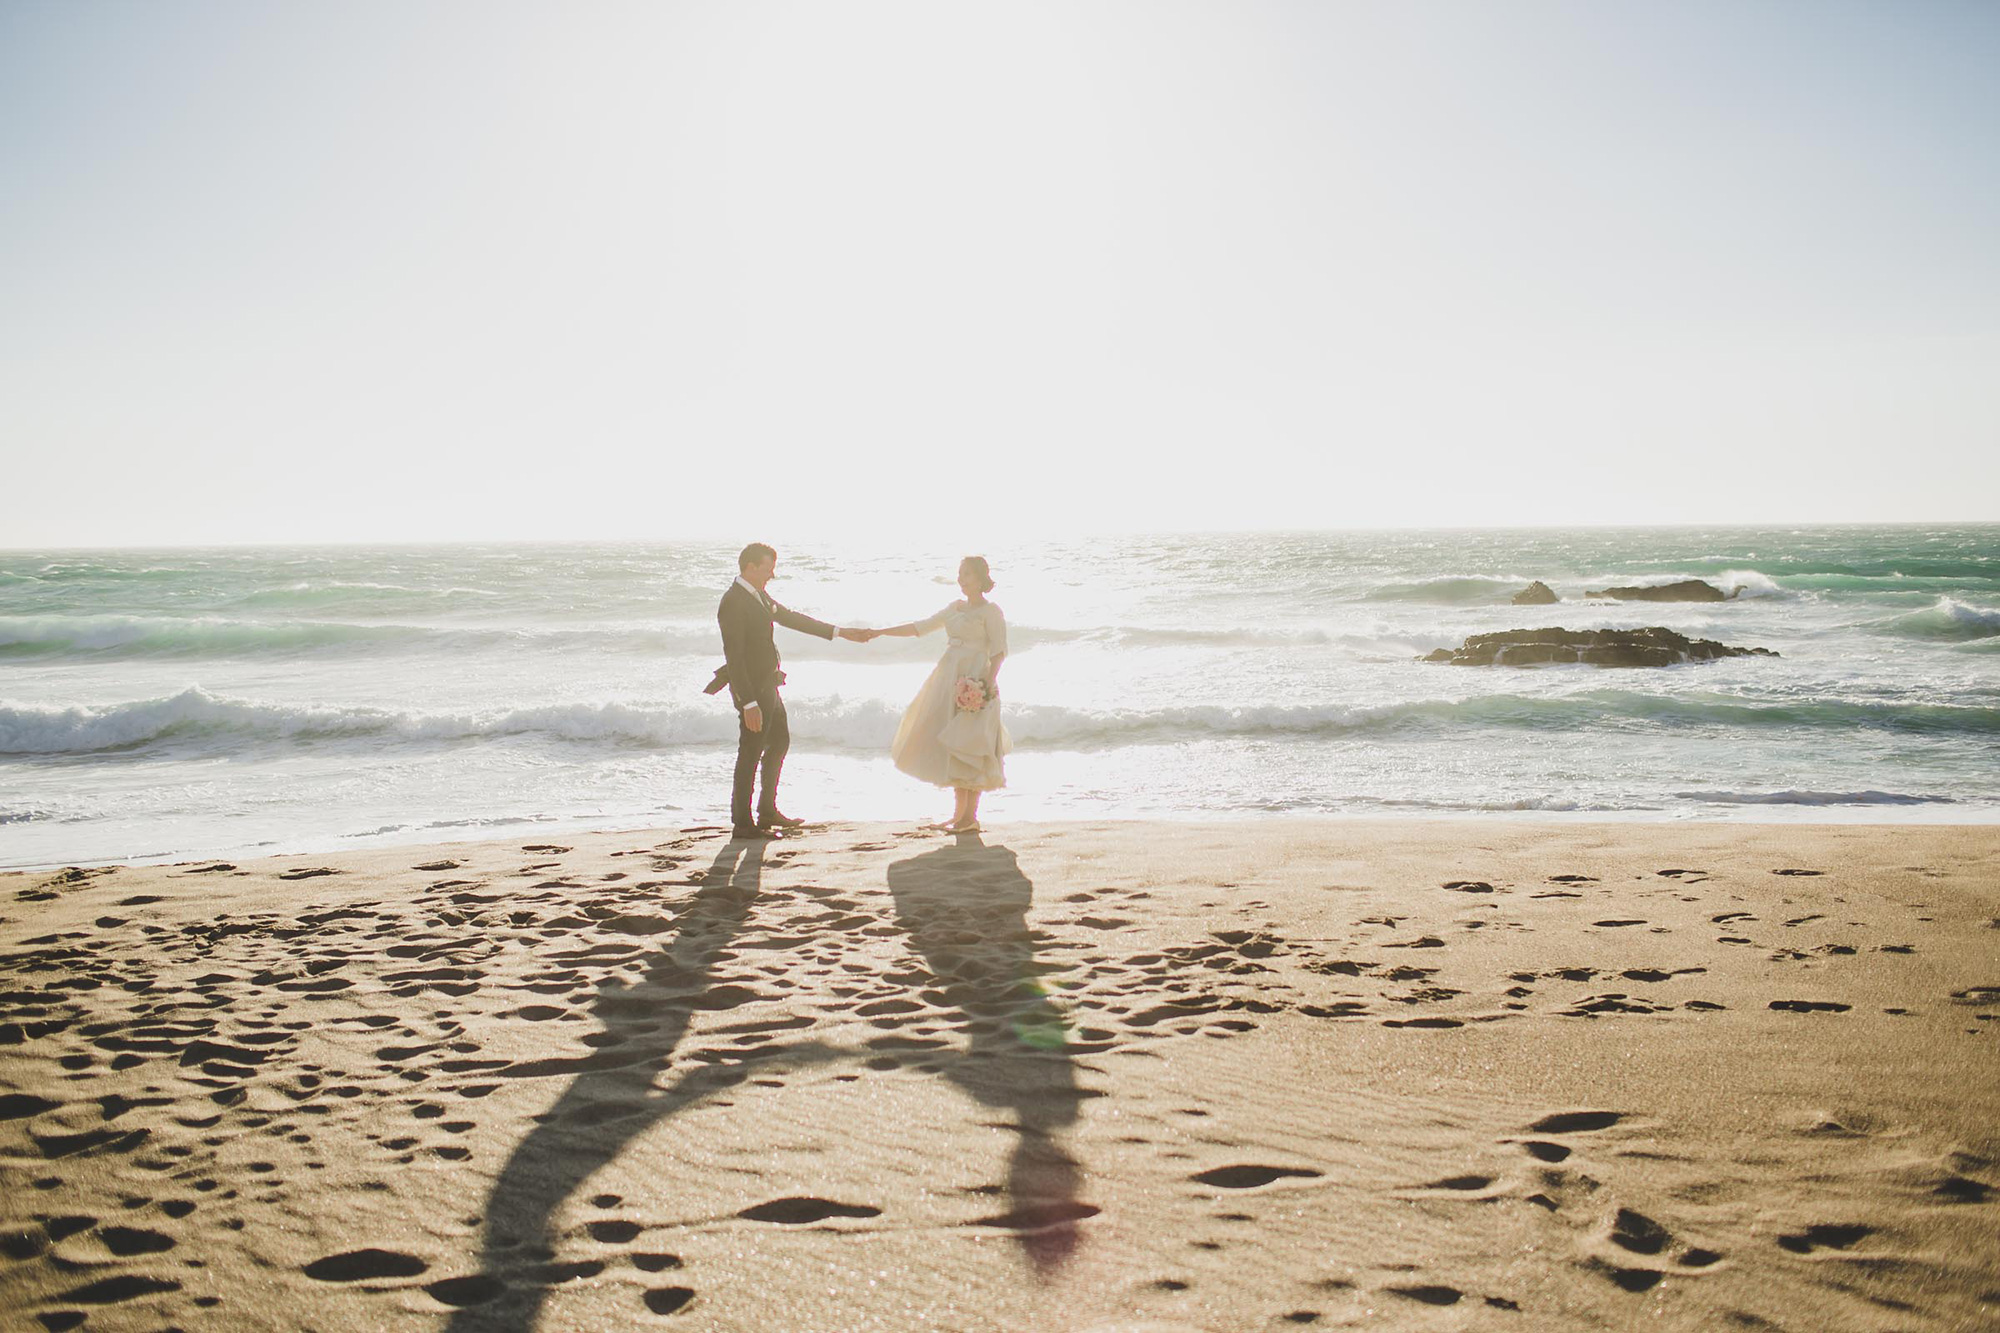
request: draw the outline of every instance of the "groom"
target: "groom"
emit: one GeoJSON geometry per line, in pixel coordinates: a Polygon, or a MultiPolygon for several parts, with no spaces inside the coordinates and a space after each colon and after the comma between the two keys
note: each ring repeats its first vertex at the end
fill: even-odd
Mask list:
{"type": "Polygon", "coordinates": [[[776,551],[764,543],[751,543],[739,554],[739,575],[724,593],[717,611],[726,660],[705,690],[716,694],[726,683],[739,714],[739,740],[732,795],[732,837],[739,839],[774,839],[806,822],[783,814],[777,809],[777,788],[790,741],[787,715],[778,688],[785,680],[773,635],[773,623],[823,638],[867,642],[874,635],[867,630],[835,627],[778,605],[765,590],[776,569],[776,551]],[[751,799],[760,763],[762,768],[762,795],[753,820],[751,799]]]}

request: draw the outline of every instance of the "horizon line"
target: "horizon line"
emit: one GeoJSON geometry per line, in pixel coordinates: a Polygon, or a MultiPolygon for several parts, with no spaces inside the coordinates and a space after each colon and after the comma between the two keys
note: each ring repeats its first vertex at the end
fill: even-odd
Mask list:
{"type": "MultiPolygon", "coordinates": [[[[1110,529],[1084,531],[1078,536],[1117,538],[1240,537],[1432,532],[1437,533],[1587,531],[1591,532],[1714,529],[1749,531],[1807,528],[1907,529],[2000,526],[2000,517],[1968,519],[1880,520],[1800,520],[1526,524],[1393,524],[1317,527],[1110,529]]],[[[337,539],[274,541],[258,539],[110,544],[0,545],[0,555],[73,551],[151,551],[459,548],[489,546],[580,547],[732,544],[734,537],[691,535],[674,537],[573,537],[528,539],[508,537],[337,539]]],[[[794,539],[803,543],[821,543],[839,539],[823,530],[806,530],[794,539]]],[[[919,532],[906,545],[922,545],[938,537],[919,532]]],[[[759,540],[778,534],[751,535],[744,540],[759,540]]],[[[1039,533],[1035,541],[1061,540],[1039,533]]]]}

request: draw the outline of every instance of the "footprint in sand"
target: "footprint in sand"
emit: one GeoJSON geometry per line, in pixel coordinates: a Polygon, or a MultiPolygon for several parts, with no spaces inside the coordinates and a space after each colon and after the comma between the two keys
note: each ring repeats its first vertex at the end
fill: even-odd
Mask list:
{"type": "Polygon", "coordinates": [[[1782,1234],[1777,1238],[1777,1245],[1791,1253],[1808,1254],[1820,1248],[1844,1250],[1849,1249],[1874,1232],[1874,1228],[1859,1224],[1822,1224],[1809,1226],[1802,1232],[1782,1234]]]}
{"type": "Polygon", "coordinates": [[[1264,1165],[1245,1164],[1216,1168],[1198,1173],[1191,1178],[1201,1183],[1231,1189],[1245,1189],[1262,1187],[1281,1179],[1292,1178],[1312,1179],[1321,1177],[1324,1173],[1311,1169],[1264,1165]]]}
{"type": "Polygon", "coordinates": [[[1984,1203],[1993,1192],[1991,1187],[1979,1181],[1962,1176],[1955,1175],[1945,1178],[1932,1192],[1952,1203],[1984,1203]]]}
{"type": "Polygon", "coordinates": [[[652,1313],[665,1316],[676,1313],[693,1300],[695,1293],[691,1288],[677,1286],[652,1289],[646,1292],[643,1299],[646,1306],[652,1313]]]}
{"type": "Polygon", "coordinates": [[[0,1120],[25,1118],[56,1108],[59,1103],[29,1094],[0,1094],[0,1120]]]}
{"type": "Polygon", "coordinates": [[[460,1308],[483,1304],[494,1300],[505,1292],[507,1286],[498,1279],[483,1274],[442,1280],[429,1284],[424,1288],[425,1292],[443,1304],[460,1308]]]}
{"type": "Polygon", "coordinates": [[[749,1220],[790,1225],[810,1224],[834,1217],[867,1218],[879,1216],[882,1210],[871,1206],[850,1204],[814,1197],[788,1197],[753,1206],[740,1212],[736,1215],[749,1220]]]}
{"type": "Polygon", "coordinates": [[[1628,1292],[1636,1294],[1649,1290],[1662,1280],[1663,1275],[1656,1270],[1625,1267],[1597,1259],[1593,1259],[1585,1264],[1586,1268],[1601,1272],[1615,1285],[1628,1292]]]}
{"type": "Polygon", "coordinates": [[[307,1276],[325,1282],[350,1282],[415,1276],[428,1270],[428,1263],[415,1256],[403,1252],[366,1248],[325,1257],[310,1264],[303,1270],[307,1276]]]}
{"type": "Polygon", "coordinates": [[[95,1281],[64,1293],[59,1299],[70,1302],[101,1305],[116,1304],[150,1295],[181,1290],[181,1284],[176,1281],[140,1275],[122,1275],[95,1281]]]}
{"type": "Polygon", "coordinates": [[[141,1228],[115,1226],[99,1229],[97,1236],[113,1254],[122,1257],[163,1252],[175,1248],[178,1242],[161,1233],[141,1228]]]}
{"type": "Polygon", "coordinates": [[[50,1241],[57,1243],[88,1230],[97,1224],[97,1218],[86,1216],[69,1215],[46,1219],[41,1226],[50,1241]]]}
{"type": "Polygon", "coordinates": [[[1432,1306],[1445,1306],[1455,1304],[1463,1298],[1464,1293],[1458,1289],[1443,1285],[1426,1284],[1422,1285],[1397,1286],[1386,1288],[1389,1292],[1407,1299],[1432,1306]]]}
{"type": "Polygon", "coordinates": [[[1616,1214],[1609,1239],[1612,1243],[1630,1252],[1650,1256],[1660,1254],[1671,1241],[1671,1234],[1664,1226],[1632,1209],[1622,1208],[1616,1214]]]}
{"type": "Polygon", "coordinates": [[[1554,1135],[1600,1131],[1611,1127],[1625,1118],[1622,1112],[1588,1110],[1558,1113],[1546,1116],[1529,1126],[1531,1132],[1554,1135]]]}
{"type": "Polygon", "coordinates": [[[587,1223],[586,1229],[592,1238],[600,1243],[613,1244],[626,1244],[637,1238],[643,1232],[643,1226],[639,1223],[618,1219],[607,1219],[587,1223]]]}

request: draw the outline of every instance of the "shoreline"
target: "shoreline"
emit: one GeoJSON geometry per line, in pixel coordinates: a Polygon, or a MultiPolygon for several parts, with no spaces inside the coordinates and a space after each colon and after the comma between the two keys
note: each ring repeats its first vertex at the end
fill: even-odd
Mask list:
{"type": "Polygon", "coordinates": [[[1485,820],[1011,824],[962,839],[850,824],[774,844],[729,844],[724,830],[609,832],[247,860],[0,876],[0,1289],[23,1316],[281,1330],[300,1320],[478,1333],[636,1325],[684,1310],[703,1328],[920,1329],[1354,1327],[1874,1326],[1887,1308],[1925,1327],[1975,1327],[1993,1315],[1991,1232],[2000,1215],[1999,828],[1528,823],[1485,820]]]}
{"type": "MultiPolygon", "coordinates": [[[[1167,813],[984,820],[996,834],[1019,828],[1149,825],[1177,828],[1271,824],[1288,828],[1318,824],[1350,826],[1456,823],[1513,826],[1547,824],[1552,829],[1575,829],[1600,825],[1625,828],[1823,828],[2000,830],[2000,807],[1981,808],[1986,818],[1970,818],[1952,802],[1820,804],[1757,801],[1699,814],[1685,812],[1529,809],[1368,811],[1364,813],[1274,810],[1206,811],[1191,816],[1167,813]],[[1828,817],[1833,809],[1849,812],[1847,818],[1828,817]]],[[[516,837],[664,836],[692,829],[713,829],[725,823],[655,823],[636,820],[578,821],[525,817],[513,821],[492,823],[482,837],[405,840],[394,835],[330,835],[283,847],[242,846],[0,864],[0,875],[41,873],[69,868],[147,868],[225,859],[256,861],[302,856],[333,856],[511,842],[516,837]]],[[[911,830],[932,816],[914,813],[906,820],[836,819],[815,822],[814,828],[911,830]]]]}

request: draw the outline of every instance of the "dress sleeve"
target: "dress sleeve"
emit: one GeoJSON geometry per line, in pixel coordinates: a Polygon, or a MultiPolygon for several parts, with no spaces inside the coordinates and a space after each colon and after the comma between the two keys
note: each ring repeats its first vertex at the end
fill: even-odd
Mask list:
{"type": "Polygon", "coordinates": [[[947,616],[957,603],[952,603],[928,617],[914,622],[914,627],[918,635],[928,634],[942,628],[947,616]]]}
{"type": "Polygon", "coordinates": [[[987,634],[989,655],[995,657],[1008,653],[1006,623],[1004,614],[998,606],[989,603],[987,610],[987,634]]]}

